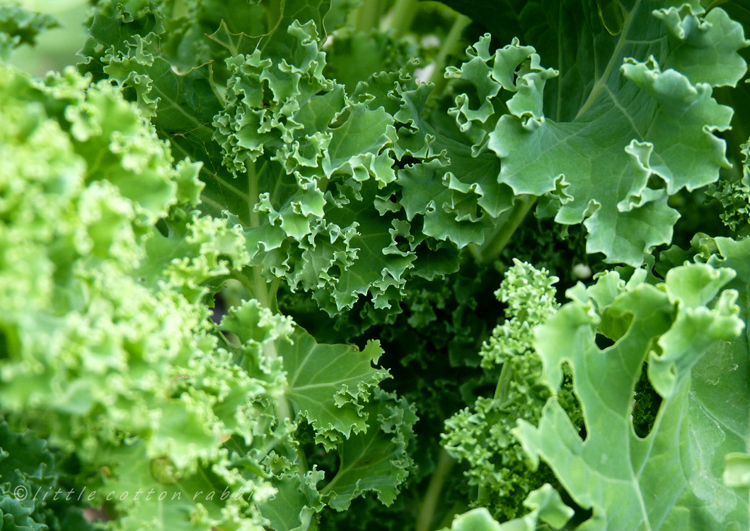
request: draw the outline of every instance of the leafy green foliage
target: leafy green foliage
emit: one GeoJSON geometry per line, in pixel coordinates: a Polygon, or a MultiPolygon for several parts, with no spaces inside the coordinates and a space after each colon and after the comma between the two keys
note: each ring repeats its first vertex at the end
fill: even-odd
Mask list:
{"type": "Polygon", "coordinates": [[[485,508],[474,509],[456,518],[453,522],[450,531],[532,531],[538,528],[540,520],[554,529],[559,529],[563,527],[573,514],[573,510],[563,503],[558,493],[547,484],[529,494],[523,504],[532,511],[523,517],[509,521],[501,525],[496,522],[485,508]]]}
{"type": "MultiPolygon", "coordinates": [[[[473,505],[490,508],[496,517],[503,519],[514,518],[529,493],[553,478],[549,475],[529,476],[523,449],[510,433],[519,419],[538,424],[544,404],[550,396],[548,389],[541,384],[542,363],[535,350],[532,330],[543,323],[556,312],[558,306],[553,285],[558,280],[546,271],[540,271],[527,264],[516,261],[515,265],[507,271],[501,287],[496,293],[497,299],[507,304],[506,321],[496,327],[481,349],[481,365],[496,383],[493,397],[479,397],[473,407],[462,410],[446,421],[446,432],[443,436],[443,443],[450,454],[460,461],[466,460],[470,467],[465,473],[471,485],[477,485],[479,494],[473,505]]],[[[558,393],[558,399],[580,427],[580,413],[568,381],[566,388],[558,393]]]]}
{"type": "MultiPolygon", "coordinates": [[[[710,86],[736,83],[747,68],[741,58],[710,68],[704,58],[713,54],[732,57],[715,49],[720,43],[742,48],[745,39],[721,10],[712,10],[703,24],[698,21],[700,10],[689,7],[662,9],[658,2],[637,2],[625,12],[620,33],[608,36],[604,22],[583,12],[580,18],[592,22],[583,27],[579,53],[594,53],[597,67],[581,76],[589,96],[575,105],[565,104],[568,90],[581,90],[577,82],[569,88],[559,83],[555,119],[546,116],[543,87],[558,72],[541,67],[534,49],[514,43],[490,56],[485,44],[476,49],[477,58],[487,63],[496,84],[488,96],[502,89],[516,93],[507,102],[509,113],[502,116],[489,136],[488,146],[504,161],[499,181],[509,184],[516,193],[541,194],[563,189],[556,221],[569,224],[584,221],[589,232],[587,251],[604,253],[609,261],[640,265],[644,252],[669,240],[677,214],[666,205],[667,194],[673,194],[684,187],[691,189],[716,181],[720,167],[727,165],[723,143],[709,131],[726,128],[732,111],[710,99],[710,86]],[[654,17],[665,21],[666,38],[661,37],[663,29],[649,20],[654,17]],[[646,218],[659,221],[645,226],[637,220],[646,218]],[[653,189],[656,178],[666,186],[653,189]],[[512,73],[520,67],[517,80],[512,81],[512,73]],[[685,46],[694,51],[689,54],[681,53],[685,46]],[[732,41],[718,35],[735,35],[732,41]]],[[[478,128],[487,118],[464,113],[467,124],[478,128]]]]}
{"type": "Polygon", "coordinates": [[[750,144],[742,144],[742,151],[744,158],[742,179],[739,181],[725,180],[721,180],[709,189],[709,193],[714,197],[720,201],[724,211],[721,215],[722,222],[733,231],[745,231],[750,220],[750,169],[748,168],[750,153],[750,144]]]}
{"type": "Polygon", "coordinates": [[[7,60],[14,49],[23,44],[34,45],[37,35],[58,25],[53,17],[29,12],[20,6],[10,5],[1,5],[0,10],[0,59],[7,60]]]}
{"type": "MultiPolygon", "coordinates": [[[[326,58],[320,50],[321,30],[315,10],[307,20],[301,14],[253,45],[249,27],[240,34],[223,26],[211,39],[225,47],[227,81],[222,95],[205,85],[212,75],[204,64],[179,75],[169,68],[169,46],[160,44],[165,23],[157,10],[145,9],[125,17],[105,2],[93,21],[88,63],[82,69],[112,78],[135,94],[163,135],[171,138],[177,149],[204,162],[203,208],[215,216],[228,208],[244,226],[253,265],[262,265],[265,277],[282,277],[291,288],[311,292],[319,306],[333,315],[353,306],[360,296],[370,296],[376,309],[388,308],[403,297],[406,281],[412,277],[433,278],[456,270],[456,248],[481,241],[488,217],[476,214],[477,207],[495,218],[511,205],[509,190],[494,183],[498,165],[495,156],[484,156],[480,166],[471,158],[469,145],[438,137],[419,116],[429,94],[428,85],[417,86],[411,73],[416,65],[410,63],[397,72],[373,76],[347,95],[344,85],[323,76],[326,58]],[[421,163],[408,165],[397,179],[393,164],[405,157],[416,157],[421,163]],[[481,179],[484,189],[469,185],[472,179],[481,179]],[[182,110],[197,105],[198,113],[182,110]]],[[[285,4],[284,12],[294,12],[294,5],[285,4]]]]}
{"type": "MultiPolygon", "coordinates": [[[[745,325],[738,315],[737,291],[718,292],[736,275],[733,270],[700,265],[681,266],[670,271],[660,288],[643,282],[646,272],[636,271],[627,284],[614,272],[601,277],[589,290],[578,289],[568,292],[573,300],[537,331],[537,344],[545,365],[546,379],[555,391],[562,381],[561,362],[571,363],[576,394],[580,398],[587,435],[583,441],[558,402],[548,401],[537,428],[521,420],[516,433],[534,462],[541,456],[549,462],[568,491],[581,506],[594,509],[589,525],[596,529],[700,528],[702,521],[722,522],[739,506],[735,501],[717,507],[717,501],[736,497],[728,491],[721,492],[719,480],[699,465],[704,458],[700,451],[710,434],[697,428],[699,417],[710,414],[710,406],[703,411],[690,411],[691,372],[701,358],[722,347],[721,342],[736,339],[745,325]],[[645,359],[649,360],[647,376],[664,401],[651,431],[645,438],[634,434],[631,416],[634,389],[645,359]],[[602,352],[596,344],[595,333],[600,333],[616,342],[602,352]]],[[[737,513],[732,518],[747,518],[737,513]]]]}
{"type": "MultiPolygon", "coordinates": [[[[374,342],[358,357],[351,346],[321,346],[290,321],[249,300],[215,326],[210,320],[206,302],[232,270],[250,262],[242,233],[221,221],[183,209],[195,202],[202,186],[195,178],[199,166],[183,162],[174,167],[169,148],[118,91],[104,82],[94,86],[71,70],[38,83],[11,69],[2,68],[3,155],[12,173],[4,183],[2,295],[3,313],[3,406],[7,411],[23,413],[24,424],[41,431],[54,444],[77,455],[89,474],[105,465],[107,472],[94,479],[101,492],[167,491],[175,504],[127,498],[114,505],[122,529],[137,529],[145,522],[164,530],[200,524],[207,529],[243,520],[259,525],[277,504],[273,488],[282,492],[296,481],[288,475],[298,463],[294,433],[298,416],[315,426],[326,450],[339,443],[342,457],[356,451],[358,434],[369,446],[388,449],[368,471],[374,482],[329,490],[328,498],[338,508],[365,491],[377,491],[388,504],[409,472],[410,460],[404,452],[416,417],[409,405],[392,395],[375,395],[381,406],[372,411],[365,403],[387,372],[371,368],[382,352],[374,342]],[[233,512],[227,512],[220,494],[242,488],[255,493],[249,500],[232,496],[233,512]],[[218,330],[235,333],[239,344],[233,346],[218,330]],[[38,164],[33,169],[22,164],[33,152],[38,164]],[[219,493],[196,504],[195,493],[219,493]]],[[[301,483],[311,490],[297,511],[303,521],[324,507],[314,486],[324,478],[312,468],[301,483]]],[[[19,518],[34,518],[33,512],[7,498],[5,510],[19,518]]],[[[9,485],[17,486],[21,480],[4,474],[9,485]]]]}
{"type": "MultiPolygon", "coordinates": [[[[38,80],[0,62],[0,382],[0,511],[3,529],[219,530],[526,529],[743,529],[749,526],[747,469],[750,440],[747,323],[750,300],[747,235],[747,71],[749,18],[742,2],[558,0],[444,1],[382,0],[92,0],[80,64],[38,80]],[[22,499],[20,488],[92,492],[83,499],[22,499]]],[[[0,60],[56,22],[7,2],[0,9],[0,60]]]]}
{"type": "Polygon", "coordinates": [[[13,431],[7,422],[3,420],[0,425],[0,513],[2,519],[3,529],[18,530],[32,529],[41,531],[52,530],[64,530],[73,527],[84,530],[94,529],[84,520],[80,509],[68,501],[68,488],[64,468],[58,465],[56,457],[51,453],[44,440],[40,440],[32,432],[18,433],[13,431]]]}

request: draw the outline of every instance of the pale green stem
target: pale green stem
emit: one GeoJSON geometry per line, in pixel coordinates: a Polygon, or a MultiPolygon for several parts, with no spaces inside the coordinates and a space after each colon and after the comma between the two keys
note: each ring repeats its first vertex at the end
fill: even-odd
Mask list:
{"type": "Polygon", "coordinates": [[[510,363],[506,360],[503,364],[501,372],[496,388],[494,395],[494,399],[505,403],[507,396],[507,391],[508,385],[512,376],[512,370],[510,366],[510,363]]]}
{"type": "MultiPolygon", "coordinates": [[[[332,480],[320,491],[321,496],[326,494],[331,491],[338,481],[340,481],[341,477],[346,475],[352,467],[356,465],[356,461],[350,464],[345,460],[345,456],[341,446],[339,446],[338,451],[340,458],[339,468],[336,474],[332,480]]],[[[370,447],[369,446],[364,449],[366,450],[370,447]]]]}
{"type": "Polygon", "coordinates": [[[239,282],[245,290],[250,297],[254,297],[255,287],[254,282],[240,271],[238,270],[233,270],[230,276],[239,282]]]}
{"type": "Polygon", "coordinates": [[[419,9],[418,0],[397,0],[392,10],[389,28],[395,33],[398,38],[410,30],[413,22],[419,9]]]}
{"type": "Polygon", "coordinates": [[[175,0],[174,5],[172,12],[172,18],[175,19],[179,18],[187,14],[187,7],[184,0],[175,0]]]}
{"type": "Polygon", "coordinates": [[[321,497],[331,491],[333,487],[337,482],[340,478],[340,475],[343,470],[348,470],[348,464],[345,463],[343,453],[339,447],[340,462],[338,471],[334,478],[320,491],[321,497]]]}
{"type": "Polygon", "coordinates": [[[611,55],[611,58],[604,71],[593,87],[585,102],[575,117],[576,120],[581,116],[592,106],[607,83],[611,72],[614,67],[619,64],[619,54],[623,47],[629,42],[628,37],[629,29],[640,6],[641,0],[637,1],[626,18],[625,22],[622,27],[619,39],[611,55]]]}
{"type": "MultiPolygon", "coordinates": [[[[280,281],[277,277],[270,283],[262,276],[262,266],[258,265],[251,268],[252,272],[252,278],[248,278],[240,269],[232,272],[231,276],[241,283],[246,292],[262,306],[274,312],[278,312],[276,296],[280,281]]],[[[255,162],[249,164],[248,173],[248,188],[247,199],[251,228],[258,228],[261,222],[258,212],[254,209],[259,200],[259,190],[258,181],[266,166],[261,167],[260,171],[256,171],[255,162]]],[[[274,396],[274,408],[276,416],[280,423],[287,419],[294,421],[293,413],[283,390],[274,396]]],[[[271,362],[279,357],[274,341],[268,341],[263,346],[265,357],[271,362]]],[[[306,458],[299,446],[296,450],[299,477],[304,475],[308,469],[306,458]]]]}
{"type": "MultiPolygon", "coordinates": [[[[274,409],[277,419],[281,422],[287,419],[293,422],[294,418],[291,408],[283,390],[282,392],[273,396],[274,400],[274,409]]],[[[301,478],[308,472],[308,466],[305,454],[299,446],[295,449],[295,454],[297,458],[297,468],[298,474],[301,478]]],[[[267,359],[272,361],[278,358],[278,354],[274,341],[269,341],[264,344],[264,352],[267,359]]]]}
{"type": "Polygon", "coordinates": [[[223,205],[217,201],[213,200],[213,199],[203,196],[201,196],[201,202],[211,206],[220,211],[224,209],[226,205],[223,205]]]}
{"type": "Polygon", "coordinates": [[[255,161],[249,164],[248,175],[248,200],[249,214],[252,228],[260,227],[260,222],[258,214],[255,209],[255,207],[258,203],[259,198],[258,183],[258,177],[255,166],[255,161]]]}
{"type": "Polygon", "coordinates": [[[262,266],[259,265],[252,268],[253,270],[253,285],[254,287],[252,295],[263,307],[270,308],[270,299],[267,286],[268,283],[262,274],[262,266]]]}
{"type": "Polygon", "coordinates": [[[276,277],[271,281],[268,291],[268,300],[269,304],[268,308],[274,313],[279,313],[277,297],[277,292],[280,285],[280,278],[276,277]]]}
{"type": "Polygon", "coordinates": [[[416,531],[429,531],[439,502],[441,493],[450,472],[456,461],[449,455],[445,449],[442,449],[436,469],[433,473],[424,498],[420,507],[417,519],[416,531]]]}
{"type": "Polygon", "coordinates": [[[431,95],[436,97],[441,96],[447,83],[447,79],[444,76],[444,71],[446,67],[448,56],[459,53],[464,29],[471,23],[471,19],[464,15],[458,15],[453,24],[438,54],[433,63],[434,67],[429,80],[436,86],[431,95]]]}
{"type": "Polygon", "coordinates": [[[474,255],[482,263],[487,264],[497,259],[505,248],[510,242],[512,237],[524,220],[536,202],[536,196],[529,195],[518,198],[508,219],[502,224],[491,238],[484,243],[474,255]]]}
{"type": "MultiPolygon", "coordinates": [[[[264,307],[271,309],[274,313],[278,312],[276,298],[276,294],[280,282],[278,278],[269,283],[262,275],[262,266],[258,265],[253,267],[252,279],[249,279],[240,273],[235,276],[243,285],[250,296],[254,298],[264,307]]],[[[256,228],[260,226],[261,222],[260,217],[255,208],[259,200],[259,187],[258,182],[260,177],[265,170],[265,165],[261,167],[260,171],[256,171],[255,163],[254,162],[249,165],[248,172],[248,202],[250,222],[251,228],[256,228]]]]}
{"type": "MultiPolygon", "coordinates": [[[[252,280],[239,271],[234,271],[232,274],[233,278],[240,282],[246,291],[253,296],[263,305],[264,300],[268,300],[268,292],[265,288],[266,283],[264,278],[252,280]]],[[[292,412],[289,404],[283,393],[274,397],[274,409],[277,417],[281,423],[286,419],[293,420],[292,412]]],[[[278,353],[273,341],[268,341],[263,346],[265,356],[268,360],[272,361],[278,358],[278,353]]],[[[298,451],[300,474],[304,474],[307,470],[307,465],[305,457],[298,451]]],[[[257,267],[252,269],[256,277],[259,273],[259,268],[257,267]]],[[[275,286],[274,289],[278,287],[278,283],[274,282],[275,286]]]]}
{"type": "Polygon", "coordinates": [[[377,28],[382,14],[382,6],[380,0],[363,0],[363,4],[352,13],[352,18],[350,20],[358,32],[368,32],[377,28]]]}

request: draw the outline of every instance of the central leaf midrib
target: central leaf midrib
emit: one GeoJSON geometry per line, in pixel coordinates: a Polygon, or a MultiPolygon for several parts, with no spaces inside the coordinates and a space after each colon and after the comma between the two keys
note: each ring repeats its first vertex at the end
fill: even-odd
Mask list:
{"type": "Polygon", "coordinates": [[[627,37],[631,25],[640,7],[641,0],[637,0],[633,8],[625,19],[620,36],[610,59],[601,76],[595,83],[588,97],[575,117],[574,121],[587,112],[597,99],[606,85],[612,70],[617,62],[622,49],[628,41],[627,37]]]}
{"type": "MultiPolygon", "coordinates": [[[[167,93],[162,90],[155,80],[152,89],[152,90],[158,93],[160,97],[163,97],[170,106],[176,109],[190,122],[198,126],[191,131],[194,131],[201,128],[206,128],[213,131],[213,128],[209,127],[207,123],[203,123],[200,121],[193,115],[184,110],[181,106],[177,104],[177,101],[167,96],[167,93]]],[[[176,76],[185,77],[171,71],[171,64],[162,58],[157,59],[163,61],[167,64],[167,68],[176,76]]],[[[196,70],[195,68],[190,71],[196,70]]]]}

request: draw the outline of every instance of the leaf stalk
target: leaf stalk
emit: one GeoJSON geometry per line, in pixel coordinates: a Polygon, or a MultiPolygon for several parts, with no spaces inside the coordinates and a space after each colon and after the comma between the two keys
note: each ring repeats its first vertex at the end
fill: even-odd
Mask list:
{"type": "Polygon", "coordinates": [[[435,98],[442,95],[447,85],[447,80],[443,74],[447,65],[448,57],[459,53],[462,40],[463,31],[472,22],[470,18],[464,15],[458,15],[450,29],[448,35],[443,43],[439,52],[433,63],[433,69],[429,80],[435,87],[429,98],[435,98]]]}
{"type": "Polygon", "coordinates": [[[441,451],[437,467],[433,473],[424,498],[422,501],[418,514],[416,531],[429,531],[440,499],[440,495],[450,472],[456,461],[447,452],[444,448],[441,451]]]}

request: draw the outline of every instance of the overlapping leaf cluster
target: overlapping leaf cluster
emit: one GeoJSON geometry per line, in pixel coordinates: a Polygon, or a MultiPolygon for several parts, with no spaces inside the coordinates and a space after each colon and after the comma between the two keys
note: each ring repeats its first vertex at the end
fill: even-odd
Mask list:
{"type": "MultiPolygon", "coordinates": [[[[223,46],[226,87],[210,89],[213,66],[195,64],[181,76],[170,68],[185,68],[160,41],[178,38],[165,31],[165,16],[154,6],[125,12],[104,1],[92,22],[92,36],[86,50],[90,57],[83,69],[113,79],[136,94],[138,101],[152,114],[156,128],[180,150],[204,162],[203,208],[216,215],[227,209],[243,225],[253,266],[261,266],[265,278],[282,277],[291,289],[308,291],[331,316],[351,307],[365,295],[376,310],[400,311],[391,304],[403,298],[406,281],[413,277],[431,278],[457,270],[457,249],[485,240],[483,230],[513,203],[509,188],[497,184],[498,160],[493,154],[472,158],[468,139],[456,141],[437,133],[421,119],[431,86],[415,84],[412,63],[395,72],[376,72],[348,94],[343,84],[325,77],[326,56],[320,49],[324,35],[324,9],[286,3],[277,24],[264,35],[250,25],[230,28],[224,23],[210,37],[211,47],[223,46]]],[[[204,9],[184,15],[185,26],[206,24],[204,9]]]]}
{"type": "MultiPolygon", "coordinates": [[[[222,273],[206,263],[192,263],[189,252],[182,263],[171,264],[162,274],[182,272],[181,280],[156,282],[146,249],[151,238],[158,238],[155,223],[172,209],[195,202],[202,186],[196,179],[197,165],[183,161],[175,166],[168,147],[131,104],[106,82],[95,85],[72,70],[37,83],[14,69],[2,67],[2,155],[4,159],[1,278],[3,358],[1,399],[5,410],[67,452],[74,452],[88,472],[104,465],[109,469],[100,487],[116,490],[130,481],[144,489],[160,485],[149,467],[164,461],[177,474],[194,478],[201,465],[227,458],[219,447],[226,427],[219,418],[226,392],[212,385],[194,386],[189,394],[180,392],[181,380],[209,370],[217,381],[231,382],[238,392],[254,389],[248,376],[235,375],[215,349],[206,305],[195,304],[207,293],[184,279],[194,272],[196,281],[222,273]]],[[[122,529],[139,528],[140,522],[173,517],[182,509],[124,503],[119,508],[132,516],[123,519],[122,529]]],[[[233,518],[217,507],[205,514],[203,520],[208,527],[233,518]]],[[[234,485],[239,480],[226,473],[216,476],[217,485],[234,485]]],[[[190,224],[194,239],[212,223],[206,219],[204,225],[190,224]]],[[[207,248],[202,260],[212,257],[207,248]]]]}
{"type": "MultiPolygon", "coordinates": [[[[746,72],[748,20],[739,2],[644,0],[505,0],[498,2],[444,0],[456,10],[404,0],[282,0],[98,0],[91,11],[79,69],[34,79],[0,63],[0,415],[0,512],[4,529],[85,528],[78,502],[21,501],[15,488],[88,487],[100,494],[87,504],[105,513],[111,529],[274,530],[343,529],[540,529],[554,528],[683,530],[748,528],[748,363],[747,176],[730,168],[748,147],[736,139],[747,113],[738,84],[746,72]],[[703,197],[720,199],[729,238],[696,234],[689,249],[656,249],[682,237],[713,211],[703,197]],[[167,499],[105,499],[107,491],[169,493],[167,499]]],[[[54,24],[51,19],[6,6],[0,8],[0,57],[54,24]]]]}
{"type": "MultiPolygon", "coordinates": [[[[515,433],[534,460],[541,456],[550,463],[563,485],[580,505],[594,509],[590,524],[598,529],[701,528],[703,522],[712,522],[712,527],[726,521],[746,521],[746,502],[721,484],[722,456],[703,453],[709,442],[720,432],[726,436],[732,431],[733,415],[712,410],[715,405],[703,402],[704,384],[706,364],[724,363],[712,355],[723,350],[722,342],[735,340],[744,329],[735,289],[721,291],[737,273],[733,270],[694,263],[669,270],[665,283],[657,286],[645,282],[646,272],[638,269],[626,284],[615,272],[603,276],[588,290],[578,289],[569,291],[572,300],[538,331],[537,344],[545,365],[546,378],[553,390],[562,382],[561,362],[566,361],[572,365],[575,391],[581,402],[587,434],[584,442],[558,402],[548,401],[538,428],[522,420],[515,433]],[[643,438],[634,433],[631,416],[634,388],[646,360],[649,380],[663,401],[650,433],[643,438]],[[596,332],[615,341],[604,353],[596,344],[596,332]],[[716,418],[715,432],[704,430],[707,418],[716,418]]],[[[730,435],[723,450],[741,442],[730,435]]]]}
{"type": "MultiPolygon", "coordinates": [[[[519,418],[535,424],[541,419],[542,408],[550,396],[549,390],[541,383],[542,363],[535,350],[532,330],[553,315],[558,307],[553,286],[557,279],[544,270],[538,271],[531,266],[517,261],[507,272],[500,288],[496,293],[497,298],[508,305],[506,312],[507,321],[497,326],[481,348],[482,366],[496,383],[493,397],[479,397],[473,407],[462,410],[446,421],[446,432],[443,436],[443,443],[450,454],[460,461],[466,460],[469,467],[465,473],[471,484],[478,487],[478,495],[473,505],[490,508],[500,520],[516,517],[527,494],[553,478],[542,475],[529,475],[523,450],[511,433],[519,418]]],[[[567,389],[558,393],[558,400],[580,426],[580,414],[568,382],[567,389]]]]}
{"type": "MultiPolygon", "coordinates": [[[[223,221],[190,210],[203,186],[196,178],[200,165],[184,161],[175,165],[169,149],[132,103],[123,100],[119,90],[104,82],[96,84],[72,70],[36,82],[13,68],[1,67],[0,92],[3,124],[0,152],[5,162],[2,185],[0,288],[3,385],[0,392],[3,409],[19,427],[29,427],[81,463],[77,484],[101,493],[87,501],[95,506],[110,492],[133,494],[108,507],[119,529],[140,529],[145,523],[158,529],[236,527],[259,529],[269,521],[278,529],[280,516],[291,528],[307,524],[326,504],[341,509],[364,492],[375,491],[383,502],[390,505],[412,466],[406,451],[416,417],[409,403],[376,388],[388,372],[371,367],[383,351],[373,342],[362,352],[348,345],[319,345],[293,322],[250,299],[216,325],[210,320],[212,297],[232,270],[240,270],[250,261],[242,232],[223,221]],[[323,449],[338,452],[342,464],[320,493],[315,486],[326,477],[297,452],[296,429],[303,420],[313,425],[323,449]],[[160,500],[144,499],[149,491],[168,494],[160,500]]],[[[19,499],[17,487],[39,486],[57,488],[54,478],[47,481],[43,468],[22,477],[3,472],[3,513],[19,526],[30,518],[41,526],[47,513],[19,499]]],[[[3,443],[8,471],[25,469],[12,432],[3,443]]]]}
{"type": "Polygon", "coordinates": [[[0,424],[0,465],[0,512],[4,529],[21,531],[31,529],[35,531],[62,530],[73,528],[89,531],[94,529],[85,520],[80,509],[61,496],[56,500],[53,494],[48,500],[44,494],[54,493],[59,489],[67,494],[70,486],[63,467],[44,441],[31,432],[19,433],[14,431],[4,419],[0,424]],[[34,496],[41,491],[43,496],[34,496]]]}

